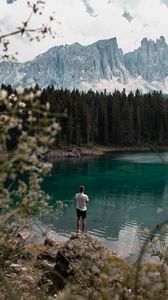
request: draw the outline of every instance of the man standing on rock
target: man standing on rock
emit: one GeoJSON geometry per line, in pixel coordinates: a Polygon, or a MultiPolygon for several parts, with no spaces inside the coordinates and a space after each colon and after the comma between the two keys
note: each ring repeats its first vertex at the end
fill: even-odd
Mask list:
{"type": "Polygon", "coordinates": [[[84,194],[85,190],[85,186],[83,185],[81,185],[79,189],[79,194],[78,192],[75,196],[76,202],[77,220],[77,233],[81,232],[80,231],[80,219],[82,216],[82,233],[85,233],[86,231],[86,217],[87,207],[86,205],[89,201],[88,195],[84,194]]]}

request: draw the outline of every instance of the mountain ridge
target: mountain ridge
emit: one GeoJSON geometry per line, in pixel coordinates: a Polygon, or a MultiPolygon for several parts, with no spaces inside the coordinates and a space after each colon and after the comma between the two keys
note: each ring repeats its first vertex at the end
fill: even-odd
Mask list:
{"type": "Polygon", "coordinates": [[[110,92],[116,89],[122,90],[124,88],[128,91],[139,89],[143,92],[155,90],[160,90],[164,93],[168,93],[168,46],[163,35],[155,41],[145,38],[141,42],[140,47],[130,52],[124,54],[122,49],[118,47],[118,45],[116,37],[97,41],[89,45],[84,46],[76,42],[70,45],[64,45],[52,47],[45,52],[39,55],[32,60],[22,63],[0,62],[0,84],[10,84],[15,87],[22,84],[25,88],[37,83],[43,88],[52,85],[56,88],[87,90],[91,89],[101,91],[105,89],[110,92]]]}

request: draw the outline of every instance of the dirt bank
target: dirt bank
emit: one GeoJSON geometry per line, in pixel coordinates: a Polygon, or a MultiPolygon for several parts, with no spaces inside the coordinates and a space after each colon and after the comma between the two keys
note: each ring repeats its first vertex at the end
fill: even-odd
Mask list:
{"type": "Polygon", "coordinates": [[[168,151],[168,146],[149,146],[143,145],[145,146],[92,146],[88,147],[82,146],[81,147],[75,146],[68,146],[57,148],[52,149],[45,155],[45,159],[48,161],[53,161],[59,159],[79,159],[85,157],[96,157],[104,155],[108,153],[112,153],[137,152],[147,152],[151,151],[155,152],[164,151],[168,151]]]}

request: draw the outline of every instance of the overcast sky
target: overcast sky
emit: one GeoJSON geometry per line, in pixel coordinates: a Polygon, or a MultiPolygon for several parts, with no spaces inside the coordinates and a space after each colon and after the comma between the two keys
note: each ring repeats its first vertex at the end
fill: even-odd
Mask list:
{"type": "MultiPolygon", "coordinates": [[[[50,15],[55,11],[55,17],[59,23],[54,23],[53,30],[57,32],[55,40],[49,36],[41,42],[28,42],[25,38],[24,40],[18,36],[11,39],[11,44],[10,49],[12,52],[19,51],[19,60],[22,61],[28,60],[56,45],[71,44],[74,42],[78,42],[83,45],[88,45],[100,39],[104,39],[116,37],[118,42],[119,47],[123,49],[124,53],[131,51],[140,46],[141,40],[145,37],[150,38],[155,40],[163,35],[168,43],[168,0],[46,0],[45,10],[42,16],[38,16],[31,21],[31,27],[37,26],[41,23],[45,22],[50,15]]],[[[27,7],[27,0],[0,0],[0,27],[1,33],[6,33],[15,30],[26,18],[29,14],[29,10],[27,7]]]]}

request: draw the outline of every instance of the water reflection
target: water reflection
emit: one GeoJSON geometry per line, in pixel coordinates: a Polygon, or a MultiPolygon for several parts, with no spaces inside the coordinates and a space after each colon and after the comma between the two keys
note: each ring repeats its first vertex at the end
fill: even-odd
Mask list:
{"type": "Polygon", "coordinates": [[[141,246],[139,235],[139,231],[140,231],[139,227],[137,224],[129,223],[131,224],[127,224],[122,228],[120,230],[118,236],[117,251],[122,257],[127,258],[132,256],[134,257],[139,253],[141,246]]]}
{"type": "Polygon", "coordinates": [[[163,153],[156,152],[150,153],[152,152],[147,152],[145,153],[133,153],[130,155],[129,153],[127,154],[118,155],[116,158],[116,159],[123,160],[131,161],[137,163],[159,163],[159,164],[163,162],[168,163],[168,152],[161,152],[163,153]]]}

